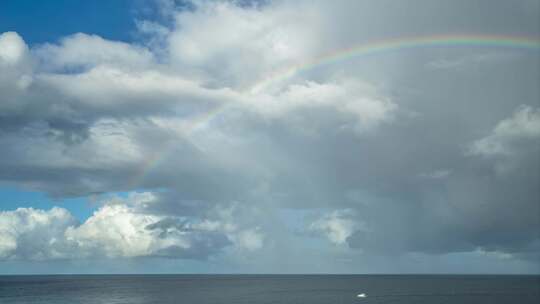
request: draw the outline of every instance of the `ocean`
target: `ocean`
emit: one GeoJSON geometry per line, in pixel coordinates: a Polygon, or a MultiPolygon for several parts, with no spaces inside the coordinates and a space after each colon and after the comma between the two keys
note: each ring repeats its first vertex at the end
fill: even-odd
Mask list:
{"type": "Polygon", "coordinates": [[[0,276],[0,303],[13,304],[77,304],[95,303],[110,304],[122,303],[139,304],[156,304],[181,303],[196,304],[229,303],[233,304],[284,303],[328,304],[351,303],[398,303],[409,304],[436,303],[515,304],[540,303],[540,276],[472,276],[450,275],[60,275],[56,276],[0,276]]]}

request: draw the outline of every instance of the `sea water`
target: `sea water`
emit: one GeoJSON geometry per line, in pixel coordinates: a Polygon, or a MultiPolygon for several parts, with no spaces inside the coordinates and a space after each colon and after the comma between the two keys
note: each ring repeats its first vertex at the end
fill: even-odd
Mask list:
{"type": "Polygon", "coordinates": [[[40,303],[55,304],[94,303],[111,304],[120,303],[141,304],[154,303],[158,304],[177,303],[203,304],[218,303],[244,303],[248,304],[267,303],[296,303],[317,304],[362,303],[412,303],[416,304],[429,303],[481,303],[500,304],[507,303],[536,304],[540,303],[540,276],[505,276],[413,275],[80,275],[62,275],[58,276],[0,276],[0,304],[36,304],[40,303]]]}

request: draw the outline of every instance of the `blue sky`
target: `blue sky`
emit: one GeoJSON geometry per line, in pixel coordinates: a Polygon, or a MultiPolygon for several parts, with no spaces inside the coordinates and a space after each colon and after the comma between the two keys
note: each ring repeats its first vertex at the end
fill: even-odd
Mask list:
{"type": "Polygon", "coordinates": [[[2,203],[1,210],[13,210],[19,208],[26,208],[49,209],[55,206],[60,206],[67,209],[82,222],[90,216],[96,208],[95,204],[85,197],[77,198],[70,198],[54,199],[41,192],[35,192],[14,188],[2,187],[4,188],[0,188],[0,192],[2,203]]]}
{"type": "Polygon", "coordinates": [[[136,1],[125,0],[105,1],[64,0],[42,1],[22,0],[20,1],[3,1],[0,13],[0,28],[4,31],[17,31],[30,45],[38,43],[53,42],[62,37],[79,32],[99,35],[108,39],[127,41],[132,41],[136,30],[134,17],[136,16],[136,1]]]}
{"type": "Polygon", "coordinates": [[[462,1],[418,0],[406,4],[392,1],[235,1],[201,0],[33,1],[1,1],[0,6],[0,240],[0,273],[432,273],[538,273],[540,248],[539,171],[540,109],[538,88],[540,57],[540,0],[511,3],[501,0],[462,1]],[[389,44],[383,53],[369,47],[389,44]],[[428,36],[446,40],[430,44],[428,36]],[[352,49],[367,49],[373,52],[348,52],[352,49]],[[387,41],[404,41],[404,45],[393,45],[387,41]]]}

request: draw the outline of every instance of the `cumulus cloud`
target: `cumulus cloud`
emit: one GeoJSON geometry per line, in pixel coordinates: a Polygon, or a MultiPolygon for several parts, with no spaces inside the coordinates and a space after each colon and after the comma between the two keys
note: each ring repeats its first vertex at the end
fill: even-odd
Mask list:
{"type": "Polygon", "coordinates": [[[78,33],[62,39],[59,44],[44,44],[33,50],[35,55],[41,62],[40,67],[44,69],[63,72],[64,71],[71,71],[84,70],[103,65],[131,69],[129,70],[149,67],[154,61],[152,53],[144,47],[133,45],[126,43],[107,40],[95,35],[89,35],[82,33],[78,33]]]}
{"type": "Polygon", "coordinates": [[[10,259],[15,258],[41,260],[60,258],[65,258],[65,251],[69,251],[69,246],[65,241],[64,232],[70,227],[77,224],[76,220],[67,210],[56,207],[48,211],[32,209],[33,208],[20,208],[14,211],[0,212],[0,258],[5,259],[10,259]]]}
{"type": "Polygon", "coordinates": [[[0,37],[0,44],[2,48],[0,52],[0,58],[3,65],[10,66],[15,66],[23,62],[28,59],[28,49],[26,45],[22,39],[17,33],[13,32],[5,32],[0,37]]]}
{"type": "Polygon", "coordinates": [[[32,82],[32,70],[33,66],[28,47],[20,36],[14,32],[0,33],[0,68],[2,72],[0,76],[0,89],[2,89],[3,101],[0,107],[3,111],[9,110],[17,107],[21,95],[32,82]]]}
{"type": "Polygon", "coordinates": [[[516,110],[510,118],[503,119],[496,125],[491,134],[472,143],[469,153],[473,155],[491,156],[512,154],[517,152],[521,149],[530,150],[534,145],[538,146],[540,135],[540,108],[536,108],[526,105],[522,105],[516,110]]]}
{"type": "Polygon", "coordinates": [[[251,106],[257,109],[265,116],[277,119],[284,117],[292,121],[291,125],[297,124],[296,127],[302,128],[312,124],[315,129],[319,127],[331,127],[339,129],[352,129],[360,133],[375,128],[380,124],[386,122],[391,122],[396,112],[398,106],[387,97],[383,96],[376,88],[367,84],[351,80],[342,82],[320,84],[313,82],[291,85],[282,93],[277,96],[263,95],[251,106]],[[304,111],[309,111],[316,115],[317,111],[334,111],[335,121],[320,119],[312,119],[310,112],[306,115],[304,111]]]}
{"type": "Polygon", "coordinates": [[[308,229],[313,232],[320,233],[328,238],[333,243],[339,245],[345,244],[347,240],[354,232],[360,228],[360,224],[352,218],[352,210],[343,209],[345,210],[337,210],[323,216],[310,224],[308,229]]]}
{"type": "Polygon", "coordinates": [[[167,39],[167,50],[169,51],[171,64],[191,70],[194,75],[199,75],[206,84],[216,86],[248,87],[257,79],[263,77],[270,71],[303,59],[317,49],[319,41],[316,34],[319,27],[318,10],[310,10],[308,6],[294,7],[270,5],[261,10],[254,7],[242,7],[227,1],[198,1],[196,11],[184,11],[175,15],[175,26],[177,30],[171,32],[167,39]],[[309,28],[304,24],[310,24],[309,28]]]}
{"type": "Polygon", "coordinates": [[[108,258],[158,256],[174,258],[205,259],[213,255],[221,253],[224,248],[232,246],[237,250],[255,251],[263,247],[263,236],[257,227],[245,227],[233,222],[230,214],[225,217],[214,217],[203,218],[180,216],[161,215],[148,212],[150,205],[159,203],[156,195],[150,192],[132,193],[126,198],[114,197],[109,200],[84,222],[80,223],[65,209],[55,207],[48,211],[29,208],[20,208],[14,211],[0,212],[0,259],[44,260],[53,259],[95,258],[104,257],[108,258]]]}

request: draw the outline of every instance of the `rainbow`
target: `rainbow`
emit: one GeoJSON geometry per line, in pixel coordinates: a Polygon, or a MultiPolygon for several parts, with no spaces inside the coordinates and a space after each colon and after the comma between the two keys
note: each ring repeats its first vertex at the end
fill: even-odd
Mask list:
{"type": "MultiPolygon", "coordinates": [[[[301,73],[318,67],[330,65],[345,61],[372,55],[378,55],[408,50],[431,48],[457,48],[462,47],[506,49],[520,51],[532,51],[536,55],[540,55],[540,37],[501,35],[471,34],[447,34],[445,35],[413,36],[371,41],[328,52],[317,57],[308,59],[289,66],[274,70],[251,85],[239,91],[240,94],[254,96],[262,92],[272,84],[281,82],[301,73]]],[[[166,145],[161,151],[153,154],[141,167],[128,184],[130,188],[137,187],[147,174],[169,155],[171,148],[166,145]]],[[[195,130],[213,119],[228,108],[229,103],[227,102],[193,118],[190,122],[186,132],[188,136],[195,130]]]]}
{"type": "Polygon", "coordinates": [[[332,51],[311,59],[274,71],[250,87],[249,91],[256,93],[273,83],[284,80],[302,72],[323,66],[331,65],[340,62],[366,56],[402,51],[411,49],[432,48],[478,47],[485,48],[499,48],[529,50],[536,51],[540,50],[540,42],[539,37],[516,36],[494,35],[443,35],[408,37],[403,37],[391,39],[373,41],[359,44],[346,48],[332,51]]]}

